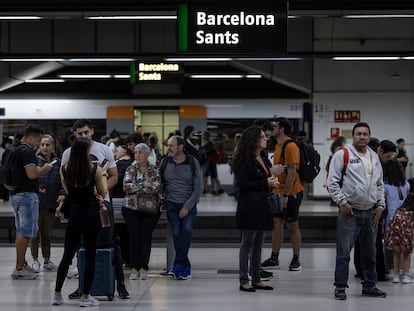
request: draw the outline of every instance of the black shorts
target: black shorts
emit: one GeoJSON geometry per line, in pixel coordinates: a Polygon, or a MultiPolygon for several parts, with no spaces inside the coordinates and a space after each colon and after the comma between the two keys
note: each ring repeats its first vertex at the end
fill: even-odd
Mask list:
{"type": "Polygon", "coordinates": [[[287,207],[283,209],[283,213],[275,213],[273,217],[277,217],[281,218],[287,222],[294,222],[298,221],[299,215],[299,210],[301,202],[303,198],[303,192],[300,192],[295,195],[289,195],[288,198],[287,207]]]}

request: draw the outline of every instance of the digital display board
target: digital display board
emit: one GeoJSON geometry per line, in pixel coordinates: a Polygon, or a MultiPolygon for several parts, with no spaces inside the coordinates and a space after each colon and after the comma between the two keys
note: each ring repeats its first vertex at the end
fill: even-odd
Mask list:
{"type": "Polygon", "coordinates": [[[131,63],[130,72],[131,84],[142,83],[181,83],[184,77],[184,72],[182,64],[175,63],[171,63],[156,61],[137,61],[131,63]]]}

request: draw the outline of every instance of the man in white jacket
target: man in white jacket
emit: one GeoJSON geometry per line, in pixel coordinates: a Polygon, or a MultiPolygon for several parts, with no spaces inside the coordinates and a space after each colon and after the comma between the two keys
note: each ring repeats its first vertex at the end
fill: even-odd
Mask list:
{"type": "Polygon", "coordinates": [[[352,129],[353,142],[334,154],[331,161],[327,183],[330,195],[340,208],[337,223],[337,228],[335,280],[335,299],[343,300],[347,298],[345,290],[348,284],[350,253],[355,240],[359,237],[361,249],[362,279],[362,295],[373,297],[386,297],[386,293],[376,287],[377,280],[376,265],[376,250],[375,243],[378,224],[385,205],[382,166],[376,153],[367,147],[370,137],[370,129],[368,123],[357,123],[352,129]]]}

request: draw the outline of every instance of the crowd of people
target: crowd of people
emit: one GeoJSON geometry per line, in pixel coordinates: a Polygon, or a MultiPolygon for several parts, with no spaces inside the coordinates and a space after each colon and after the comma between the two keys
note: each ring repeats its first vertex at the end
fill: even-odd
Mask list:
{"type": "MultiPolygon", "coordinates": [[[[194,137],[195,127],[186,126],[182,137],[179,132],[171,133],[163,143],[167,151],[164,158],[155,132],[144,138],[141,127],[137,127],[136,132],[123,139],[115,129],[99,142],[93,140],[94,128],[90,120],[80,119],[73,126],[74,139],[71,146],[64,151],[61,160],[56,152],[56,139],[34,124],[27,125],[22,138],[14,145],[18,167],[24,177],[16,188],[10,192],[10,200],[14,211],[16,228],[16,266],[11,275],[13,279],[37,279],[41,268],[45,271],[58,271],[52,305],[62,305],[64,301],[61,290],[73,258],[81,245],[85,250],[84,282],[82,288],[69,295],[69,299],[78,298],[82,307],[99,305],[99,301],[91,296],[95,267],[96,250],[104,245],[114,248],[117,289],[120,298],[128,298],[129,294],[125,287],[123,266],[130,267],[129,280],[147,280],[153,233],[161,214],[161,203],[171,227],[175,251],[175,258],[168,274],[178,281],[192,278],[189,250],[200,197],[207,192],[209,176],[212,184],[212,194],[218,195],[225,192],[217,174],[217,166],[223,155],[206,130],[200,141],[194,137]],[[51,261],[51,232],[55,216],[62,217],[63,213],[67,219],[63,256],[58,266],[51,261]],[[111,202],[113,198],[122,198],[122,214],[126,224],[114,224],[111,202]],[[103,205],[109,213],[109,230],[98,213],[103,205]],[[25,259],[29,242],[33,262],[30,266],[25,259]],[[43,266],[39,259],[39,244],[42,252],[43,266]]],[[[353,247],[357,274],[362,280],[362,296],[385,297],[386,293],[376,287],[377,282],[386,278],[386,271],[393,282],[407,284],[413,281],[410,275],[410,255],[413,249],[414,201],[413,188],[405,176],[405,167],[409,159],[402,139],[397,140],[398,147],[389,140],[378,141],[372,137],[369,124],[361,122],[353,126],[351,143],[347,144],[343,136],[333,142],[327,168],[327,189],[338,210],[334,298],[345,301],[348,284],[350,254],[353,247]]],[[[289,144],[293,130],[291,122],[285,118],[279,117],[272,121],[261,119],[234,137],[237,142],[230,167],[234,175],[233,192],[237,200],[236,223],[242,234],[239,255],[239,290],[245,292],[274,289],[262,281],[271,279],[273,273],[265,270],[279,268],[279,257],[285,225],[291,237],[292,256],[289,271],[300,271],[301,232],[299,226],[299,212],[303,194],[303,184],[299,177],[300,151],[297,144],[289,144]],[[272,231],[272,250],[269,258],[261,262],[261,255],[265,233],[272,231]],[[272,164],[267,153],[268,139],[276,140],[272,164]],[[275,210],[275,199],[279,204],[275,210]]]]}

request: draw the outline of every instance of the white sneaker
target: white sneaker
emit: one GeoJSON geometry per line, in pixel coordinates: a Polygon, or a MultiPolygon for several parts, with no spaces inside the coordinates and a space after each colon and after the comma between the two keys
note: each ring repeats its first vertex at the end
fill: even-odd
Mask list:
{"type": "Polygon", "coordinates": [[[135,268],[131,268],[131,271],[129,276],[129,280],[138,280],[138,272],[135,268]]]}
{"type": "Polygon", "coordinates": [[[60,305],[64,303],[63,297],[62,297],[61,293],[55,293],[52,301],[52,305],[60,305]]]}
{"type": "Polygon", "coordinates": [[[393,279],[395,276],[395,274],[393,270],[389,270],[386,276],[387,279],[389,280],[393,280],[393,279]]]}
{"type": "Polygon", "coordinates": [[[401,283],[406,284],[411,284],[413,281],[411,277],[408,273],[404,273],[402,277],[401,283]]]}
{"type": "Polygon", "coordinates": [[[71,269],[70,269],[67,274],[67,278],[71,279],[74,278],[78,278],[78,269],[79,268],[75,267],[71,269]]]}
{"type": "Polygon", "coordinates": [[[34,272],[38,273],[40,270],[40,262],[37,260],[35,260],[32,264],[32,268],[34,271],[34,272]]]}
{"type": "Polygon", "coordinates": [[[392,280],[393,283],[401,283],[402,279],[401,281],[401,275],[399,274],[394,274],[394,276],[392,280]]]}
{"type": "Polygon", "coordinates": [[[139,271],[139,280],[148,280],[148,277],[147,270],[146,270],[142,268],[139,271]]]}
{"type": "Polygon", "coordinates": [[[43,266],[44,270],[51,271],[57,271],[58,267],[58,266],[51,261],[49,259],[49,262],[44,264],[43,266]]]}
{"type": "MultiPolygon", "coordinates": [[[[39,276],[39,274],[28,270],[27,267],[24,267],[20,270],[18,270],[14,269],[13,274],[12,272],[11,278],[17,280],[28,280],[37,279],[39,276]]],[[[32,268],[31,270],[33,270],[32,268]]]]}
{"type": "Polygon", "coordinates": [[[90,295],[86,298],[81,297],[80,299],[79,306],[82,307],[98,306],[100,305],[99,301],[90,295]]]}

